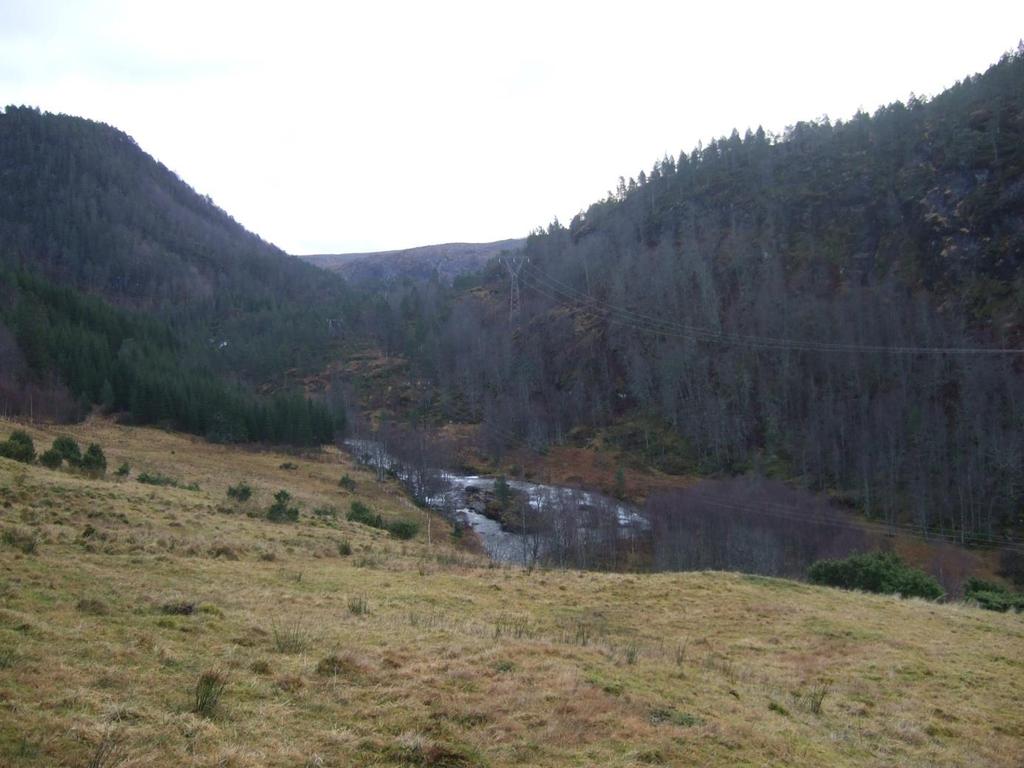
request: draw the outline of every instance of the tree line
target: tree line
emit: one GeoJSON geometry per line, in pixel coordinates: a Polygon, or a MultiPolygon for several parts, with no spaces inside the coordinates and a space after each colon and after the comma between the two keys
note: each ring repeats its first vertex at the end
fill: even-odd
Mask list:
{"type": "Polygon", "coordinates": [[[200,366],[163,322],[113,307],[101,300],[20,271],[0,273],[6,300],[0,310],[0,322],[12,330],[6,339],[0,336],[0,357],[5,363],[0,374],[0,398],[5,411],[27,412],[31,404],[25,401],[35,392],[37,413],[44,413],[47,405],[58,409],[50,415],[59,419],[75,419],[97,404],[110,412],[126,412],[135,423],[163,425],[223,442],[257,441],[309,445],[333,442],[335,432],[345,427],[345,411],[297,393],[280,393],[261,398],[239,385],[233,385],[200,366]],[[49,388],[31,386],[49,380],[49,388]]]}

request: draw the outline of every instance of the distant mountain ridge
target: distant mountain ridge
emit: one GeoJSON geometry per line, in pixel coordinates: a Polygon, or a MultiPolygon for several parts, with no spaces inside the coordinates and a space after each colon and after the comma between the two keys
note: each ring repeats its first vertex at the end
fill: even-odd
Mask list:
{"type": "Polygon", "coordinates": [[[341,274],[355,283],[386,282],[402,277],[417,279],[427,279],[436,271],[441,279],[449,282],[459,275],[476,270],[503,251],[517,251],[525,246],[526,238],[511,238],[487,243],[448,243],[385,251],[341,254],[324,254],[300,256],[304,260],[319,267],[341,274]]]}

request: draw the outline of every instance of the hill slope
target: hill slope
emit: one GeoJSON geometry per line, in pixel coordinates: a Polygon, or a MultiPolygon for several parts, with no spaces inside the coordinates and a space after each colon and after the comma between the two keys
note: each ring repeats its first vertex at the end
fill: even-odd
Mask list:
{"type": "Polygon", "coordinates": [[[0,410],[69,418],[97,403],[129,412],[142,422],[162,421],[181,428],[254,436],[263,430],[242,428],[238,409],[224,404],[236,394],[211,391],[226,387],[286,389],[299,374],[322,370],[338,340],[337,330],[355,311],[355,303],[343,280],[290,256],[252,234],[142,150],[128,136],[112,127],[75,117],[49,114],[26,108],[8,107],[0,116],[0,356],[0,410]],[[235,422],[224,432],[212,422],[235,422]]]}
{"type": "Polygon", "coordinates": [[[353,282],[361,284],[384,283],[405,277],[415,280],[426,280],[436,274],[439,278],[449,283],[457,276],[478,270],[489,261],[504,251],[520,251],[525,243],[525,238],[503,240],[487,243],[451,243],[388,251],[363,253],[311,255],[301,258],[315,265],[341,274],[353,282]]]}
{"type": "Polygon", "coordinates": [[[0,116],[0,262],[42,272],[56,282],[108,298],[118,304],[171,311],[185,303],[192,312],[210,305],[211,312],[226,313],[268,301],[297,300],[312,301],[341,292],[342,285],[256,236],[138,147],[131,137],[112,127],[81,118],[10,106],[0,116]]]}
{"type": "MultiPolygon", "coordinates": [[[[400,544],[378,530],[310,510],[360,500],[385,516],[424,522],[424,517],[390,484],[381,485],[334,451],[300,456],[239,451],[164,432],[93,422],[68,430],[80,440],[103,444],[111,464],[132,463],[130,477],[98,480],[0,459],[0,661],[0,763],[13,766],[84,765],[106,747],[116,751],[103,765],[290,766],[298,765],[463,766],[661,765],[1017,766],[1024,757],[1018,693],[1023,682],[1024,627],[1019,616],[815,588],[793,582],[716,573],[637,576],[491,567],[450,544],[447,525],[434,519],[431,536],[400,544]],[[196,680],[209,668],[225,673],[228,684],[210,718],[192,713],[196,680]],[[260,517],[278,488],[289,489],[303,508],[298,524],[274,524],[260,517]],[[135,480],[140,471],[169,475],[198,490],[144,485],[135,480]],[[244,478],[256,488],[249,503],[230,502],[224,491],[244,478]],[[337,487],[343,471],[357,481],[354,493],[337,487]],[[354,553],[339,557],[340,541],[349,541],[354,553]]],[[[41,446],[59,433],[52,428],[29,428],[41,446]]],[[[0,421],[0,436],[17,425],[0,421]]]]}

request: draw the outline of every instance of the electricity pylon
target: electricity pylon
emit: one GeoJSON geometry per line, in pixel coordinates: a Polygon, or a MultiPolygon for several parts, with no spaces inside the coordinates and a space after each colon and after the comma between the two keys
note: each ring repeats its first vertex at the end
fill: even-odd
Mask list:
{"type": "Polygon", "coordinates": [[[514,320],[520,314],[520,301],[519,274],[525,262],[524,256],[521,253],[517,254],[502,254],[501,259],[509,273],[510,279],[510,320],[514,320]]]}

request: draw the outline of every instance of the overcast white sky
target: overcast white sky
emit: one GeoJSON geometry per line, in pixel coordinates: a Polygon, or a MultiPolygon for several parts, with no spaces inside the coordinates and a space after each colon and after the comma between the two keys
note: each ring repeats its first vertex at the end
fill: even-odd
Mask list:
{"type": "Polygon", "coordinates": [[[737,2],[708,4],[631,2],[332,2],[60,2],[0,0],[0,101],[89,117],[115,125],[248,227],[292,253],[342,252],[521,236],[557,216],[564,221],[614,187],[616,180],[703,140],[761,124],[770,131],[825,114],[838,119],[915,93],[928,96],[992,63],[1024,34],[1024,2],[737,2]]]}

